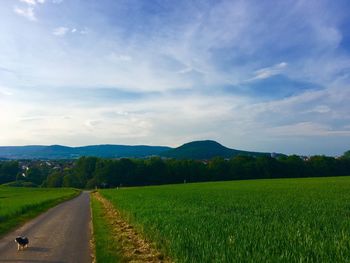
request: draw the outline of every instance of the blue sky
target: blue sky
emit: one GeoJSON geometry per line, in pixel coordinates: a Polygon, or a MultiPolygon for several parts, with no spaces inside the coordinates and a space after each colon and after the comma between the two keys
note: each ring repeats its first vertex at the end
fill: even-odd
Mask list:
{"type": "Polygon", "coordinates": [[[179,0],[175,1],[115,0],[2,0],[0,10],[0,145],[61,144],[72,146],[94,144],[141,144],[177,146],[192,140],[212,139],[232,148],[259,151],[273,151],[286,153],[339,155],[350,148],[350,13],[350,2],[346,0],[328,1],[324,0],[244,1],[179,0]]]}

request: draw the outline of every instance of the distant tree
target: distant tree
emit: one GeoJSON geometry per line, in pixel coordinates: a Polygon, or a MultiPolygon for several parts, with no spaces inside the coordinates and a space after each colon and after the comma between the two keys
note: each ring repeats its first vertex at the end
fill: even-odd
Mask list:
{"type": "Polygon", "coordinates": [[[256,162],[256,158],[249,156],[239,155],[232,158],[229,162],[230,166],[229,170],[231,179],[246,179],[261,178],[257,171],[256,162]]]}
{"type": "Polygon", "coordinates": [[[279,176],[282,177],[301,177],[308,176],[307,168],[304,161],[300,156],[295,155],[292,155],[288,156],[283,156],[278,159],[279,162],[281,166],[281,171],[279,176]]]}
{"type": "Polygon", "coordinates": [[[164,161],[160,158],[156,157],[154,157],[147,160],[145,161],[147,169],[147,179],[146,177],[147,184],[164,184],[169,183],[170,174],[169,171],[168,167],[164,161]]]}
{"type": "Polygon", "coordinates": [[[30,169],[26,172],[25,181],[30,182],[31,182],[37,185],[41,185],[45,178],[44,174],[43,173],[42,169],[39,168],[41,167],[36,166],[32,166],[34,167],[28,168],[30,169]]]}
{"type": "Polygon", "coordinates": [[[63,177],[61,173],[59,172],[54,172],[54,173],[49,175],[46,180],[45,185],[47,187],[62,187],[63,177]]]}
{"type": "Polygon", "coordinates": [[[350,150],[349,150],[345,152],[342,157],[348,159],[350,159],[350,150]]]}
{"type": "Polygon", "coordinates": [[[84,188],[87,182],[87,181],[93,178],[95,171],[95,169],[98,158],[94,157],[82,157],[80,158],[79,158],[76,164],[74,171],[75,171],[75,174],[79,179],[84,188]]]}
{"type": "Polygon", "coordinates": [[[281,165],[276,159],[269,156],[261,156],[257,158],[256,157],[255,163],[256,161],[256,166],[257,172],[260,178],[274,178],[281,177],[282,169],[281,165]]]}
{"type": "Polygon", "coordinates": [[[85,188],[89,189],[93,189],[93,188],[97,187],[98,183],[97,185],[97,181],[95,177],[94,177],[90,179],[87,183],[85,187],[85,188]]]}
{"type": "Polygon", "coordinates": [[[68,187],[79,188],[83,188],[84,186],[84,185],[78,176],[74,173],[73,169],[69,168],[65,168],[63,171],[62,187],[68,187]]]}
{"type": "Polygon", "coordinates": [[[211,179],[214,180],[228,180],[229,178],[229,163],[226,161],[221,157],[215,157],[209,162],[208,167],[211,179]]]}
{"type": "Polygon", "coordinates": [[[313,156],[308,160],[307,164],[309,168],[308,176],[332,176],[337,175],[337,171],[336,162],[335,158],[331,157],[323,156],[313,156]]]}
{"type": "Polygon", "coordinates": [[[3,161],[5,162],[0,162],[0,184],[2,184],[16,180],[16,177],[19,172],[19,165],[17,161],[3,161]]]}

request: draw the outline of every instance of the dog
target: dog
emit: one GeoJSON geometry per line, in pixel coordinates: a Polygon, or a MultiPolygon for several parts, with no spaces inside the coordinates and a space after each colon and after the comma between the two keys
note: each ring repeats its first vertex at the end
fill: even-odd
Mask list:
{"type": "Polygon", "coordinates": [[[28,248],[29,240],[27,237],[22,236],[18,236],[15,240],[16,244],[17,242],[18,249],[17,249],[18,251],[22,249],[23,250],[25,249],[23,248],[28,248]]]}

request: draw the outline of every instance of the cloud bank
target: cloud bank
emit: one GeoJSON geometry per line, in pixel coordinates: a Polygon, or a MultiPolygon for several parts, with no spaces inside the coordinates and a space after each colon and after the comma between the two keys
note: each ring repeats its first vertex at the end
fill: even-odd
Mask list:
{"type": "Polygon", "coordinates": [[[306,154],[340,154],[350,147],[345,141],[349,141],[349,59],[349,3],[345,1],[285,1],[281,2],[263,1],[181,1],[173,2],[123,1],[53,1],[23,0],[17,2],[6,0],[0,14],[8,27],[1,27],[0,54],[0,86],[7,87],[8,97],[0,91],[0,110],[7,113],[0,118],[5,128],[0,139],[1,145],[40,144],[58,144],[78,145],[103,143],[158,144],[176,146],[189,140],[214,139],[230,147],[241,149],[306,154]],[[10,69],[11,73],[2,69],[10,69]]]}

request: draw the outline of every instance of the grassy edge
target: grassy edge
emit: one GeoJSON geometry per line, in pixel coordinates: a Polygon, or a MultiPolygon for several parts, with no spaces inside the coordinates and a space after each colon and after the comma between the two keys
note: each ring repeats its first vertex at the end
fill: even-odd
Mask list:
{"type": "Polygon", "coordinates": [[[81,193],[81,191],[75,188],[73,193],[67,196],[43,202],[41,206],[34,207],[28,211],[20,215],[16,215],[15,217],[10,218],[3,222],[1,222],[0,231],[0,238],[4,236],[8,233],[27,222],[32,219],[45,212],[51,208],[65,201],[72,199],[77,196],[81,193]]]}
{"type": "MultiPolygon", "coordinates": [[[[143,239],[147,240],[152,243],[152,247],[156,249],[161,254],[159,263],[160,262],[176,262],[176,255],[172,255],[171,252],[167,246],[156,238],[155,236],[146,232],[143,225],[135,220],[134,220],[132,215],[127,211],[120,210],[108,197],[104,195],[102,191],[98,191],[98,194],[100,194],[102,198],[106,200],[111,203],[115,210],[117,210],[121,219],[133,227],[136,231],[143,239]]],[[[139,188],[149,187],[153,187],[151,186],[142,186],[139,188]]],[[[129,187],[132,188],[134,187],[129,187]]]]}
{"type": "Polygon", "coordinates": [[[92,199],[93,197],[92,193],[94,192],[89,192],[89,196],[90,214],[90,220],[89,225],[91,237],[90,241],[90,245],[91,253],[92,263],[96,263],[97,262],[96,257],[96,244],[95,235],[93,219],[93,214],[92,199]]]}
{"type": "Polygon", "coordinates": [[[95,262],[107,263],[109,262],[113,263],[118,262],[124,262],[124,261],[121,255],[121,251],[119,245],[115,242],[115,238],[110,234],[114,232],[105,217],[105,213],[101,203],[95,198],[93,192],[91,195],[92,222],[93,236],[93,240],[94,258],[95,262]]]}

